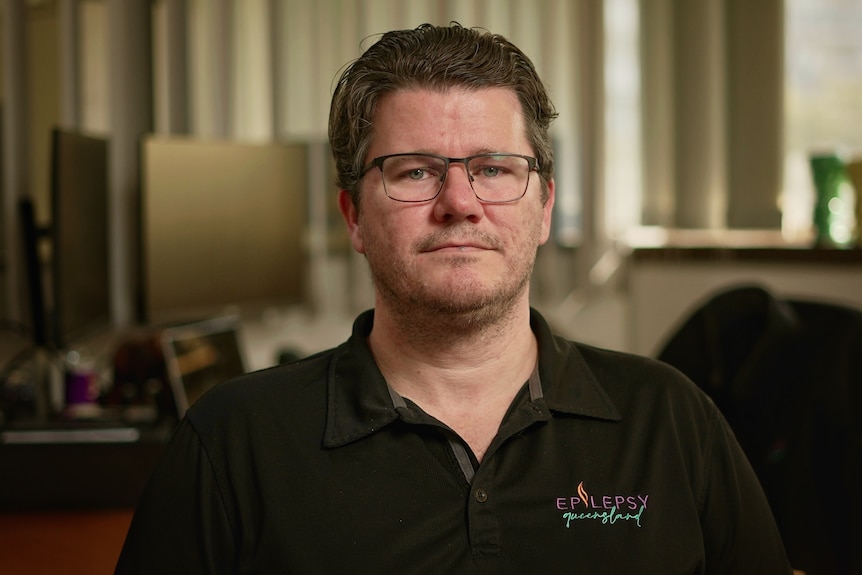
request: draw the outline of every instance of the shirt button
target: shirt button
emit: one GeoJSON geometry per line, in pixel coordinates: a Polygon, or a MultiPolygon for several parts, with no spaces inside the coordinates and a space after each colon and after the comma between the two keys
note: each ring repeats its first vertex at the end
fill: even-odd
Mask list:
{"type": "Polygon", "coordinates": [[[474,497],[477,502],[482,503],[486,502],[488,498],[488,493],[483,489],[479,488],[474,491],[474,497]]]}

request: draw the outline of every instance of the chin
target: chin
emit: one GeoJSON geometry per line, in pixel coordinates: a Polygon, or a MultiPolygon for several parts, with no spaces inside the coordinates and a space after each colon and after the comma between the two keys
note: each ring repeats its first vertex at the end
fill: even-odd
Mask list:
{"type": "Polygon", "coordinates": [[[496,286],[492,288],[478,285],[474,282],[472,285],[458,285],[450,286],[436,293],[426,293],[421,305],[438,314],[444,314],[454,317],[461,317],[470,323],[479,322],[486,322],[508,314],[521,299],[524,292],[524,287],[508,286],[496,286]]]}

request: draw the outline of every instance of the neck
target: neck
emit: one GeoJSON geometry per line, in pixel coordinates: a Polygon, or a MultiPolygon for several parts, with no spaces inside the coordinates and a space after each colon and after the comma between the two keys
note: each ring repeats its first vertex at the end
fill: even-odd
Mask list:
{"type": "Polygon", "coordinates": [[[418,310],[403,314],[395,312],[379,300],[375,309],[374,324],[369,339],[375,358],[386,376],[400,379],[403,375],[415,380],[418,372],[432,372],[438,375],[451,372],[450,379],[466,371],[472,373],[506,373],[515,364],[528,363],[531,370],[535,361],[536,349],[535,339],[530,327],[529,304],[525,293],[522,298],[492,316],[481,311],[458,314],[441,312],[425,314],[418,310]]]}
{"type": "Polygon", "coordinates": [[[526,299],[493,321],[476,322],[474,318],[446,317],[406,319],[390,313],[386,307],[376,308],[373,328],[369,338],[369,344],[380,369],[390,386],[401,395],[412,400],[424,410],[456,431],[470,446],[479,460],[496,432],[514,397],[533,371],[537,358],[537,344],[529,324],[529,306],[526,299]]]}

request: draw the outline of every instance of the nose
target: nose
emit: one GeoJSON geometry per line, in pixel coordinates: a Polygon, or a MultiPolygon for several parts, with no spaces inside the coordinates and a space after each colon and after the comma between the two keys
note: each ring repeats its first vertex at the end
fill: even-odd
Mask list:
{"type": "Polygon", "coordinates": [[[484,215],[484,207],[474,192],[471,183],[471,178],[464,164],[452,162],[449,166],[448,172],[445,176],[441,191],[435,199],[434,210],[435,217],[438,221],[457,220],[464,220],[479,221],[484,215]]]}

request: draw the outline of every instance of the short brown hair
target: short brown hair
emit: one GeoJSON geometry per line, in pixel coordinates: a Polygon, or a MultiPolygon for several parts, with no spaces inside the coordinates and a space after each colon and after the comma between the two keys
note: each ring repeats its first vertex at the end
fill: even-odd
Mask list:
{"type": "Polygon", "coordinates": [[[344,70],[334,90],[329,119],[329,141],[336,165],[338,188],[349,191],[355,205],[359,205],[359,183],[365,158],[373,136],[373,119],[380,96],[402,89],[419,88],[443,90],[456,86],[471,89],[499,87],[512,89],[517,95],[522,107],[528,139],[538,160],[544,197],[547,192],[547,183],[553,176],[553,152],[548,130],[550,123],[557,115],[544,86],[529,58],[518,48],[502,36],[455,23],[444,27],[424,24],[415,29],[388,32],[344,70]]]}

